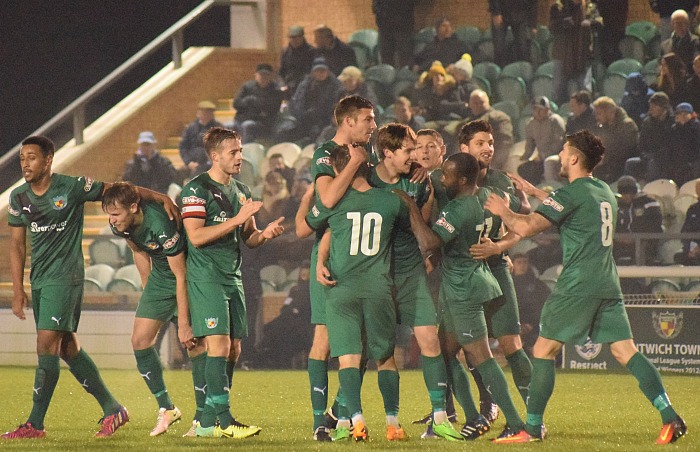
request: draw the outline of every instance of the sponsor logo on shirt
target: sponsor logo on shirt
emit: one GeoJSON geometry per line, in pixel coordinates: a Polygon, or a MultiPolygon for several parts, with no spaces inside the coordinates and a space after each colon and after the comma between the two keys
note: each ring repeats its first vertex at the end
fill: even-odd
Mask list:
{"type": "Polygon", "coordinates": [[[448,232],[453,233],[455,230],[454,226],[449,223],[445,218],[446,217],[441,217],[436,221],[436,225],[438,225],[442,227],[448,231],[448,232]]]}
{"type": "Polygon", "coordinates": [[[67,203],[67,197],[64,195],[60,196],[59,196],[52,198],[52,202],[53,204],[52,206],[54,210],[61,210],[66,207],[67,203]]]}
{"type": "Polygon", "coordinates": [[[223,222],[227,221],[227,214],[225,211],[221,211],[218,216],[215,216],[213,220],[215,222],[223,222]]]}
{"type": "Polygon", "coordinates": [[[325,157],[320,157],[320,158],[316,160],[315,164],[318,166],[325,165],[329,166],[331,165],[329,157],[323,156],[325,157]]]}
{"type": "Polygon", "coordinates": [[[167,250],[172,248],[178,241],[180,237],[179,233],[177,231],[174,236],[167,240],[163,243],[163,248],[167,250]]]}
{"type": "Polygon", "coordinates": [[[564,207],[559,203],[552,198],[551,197],[547,197],[543,202],[543,204],[551,207],[557,211],[561,213],[564,209],[564,207]]]}
{"type": "Polygon", "coordinates": [[[195,196],[188,196],[190,197],[186,197],[182,198],[182,201],[183,205],[194,204],[199,204],[203,205],[206,204],[206,200],[195,196]]]}
{"type": "Polygon", "coordinates": [[[208,318],[204,320],[208,329],[215,329],[218,324],[218,318],[208,318]]]}
{"type": "Polygon", "coordinates": [[[22,214],[18,211],[14,209],[13,209],[11,205],[8,205],[8,213],[13,216],[18,217],[22,214]]]}
{"type": "Polygon", "coordinates": [[[85,192],[89,192],[91,189],[93,185],[94,181],[93,179],[89,177],[85,177],[85,181],[84,190],[85,192]]]}
{"type": "Polygon", "coordinates": [[[67,220],[57,224],[52,224],[45,226],[41,226],[35,222],[30,223],[30,231],[35,233],[44,232],[50,232],[54,230],[60,232],[64,230],[66,226],[68,221],[67,220]]]}

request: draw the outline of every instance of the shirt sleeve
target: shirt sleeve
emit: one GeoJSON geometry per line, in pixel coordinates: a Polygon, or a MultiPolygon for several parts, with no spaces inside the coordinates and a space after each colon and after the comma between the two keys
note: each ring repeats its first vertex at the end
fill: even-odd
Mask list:
{"type": "Polygon", "coordinates": [[[309,211],[306,216],[305,219],[307,223],[312,229],[317,230],[321,228],[327,224],[328,218],[330,214],[330,210],[325,208],[320,202],[317,202],[309,211]]]}
{"type": "Polygon", "coordinates": [[[22,220],[21,215],[21,206],[17,202],[17,198],[14,193],[11,194],[8,206],[8,225],[12,227],[24,227],[25,225],[22,220]]]}
{"type": "Polygon", "coordinates": [[[200,186],[188,185],[183,190],[181,195],[182,205],[181,215],[183,219],[191,218],[206,219],[206,207],[207,199],[203,197],[206,193],[205,189],[200,186]]]}
{"type": "Polygon", "coordinates": [[[537,209],[536,212],[542,215],[555,225],[559,225],[575,210],[576,206],[573,198],[566,189],[568,187],[564,187],[551,193],[542,203],[537,209]]]}
{"type": "Polygon", "coordinates": [[[322,149],[319,149],[314,155],[311,164],[311,174],[314,181],[321,176],[326,176],[335,177],[335,173],[330,163],[330,157],[329,153],[322,149]]]}
{"type": "Polygon", "coordinates": [[[163,222],[162,230],[158,235],[158,241],[162,247],[164,255],[171,257],[180,254],[185,248],[185,239],[178,229],[174,221],[163,222]]]}
{"type": "Polygon", "coordinates": [[[103,182],[95,180],[87,176],[81,176],[76,179],[77,183],[74,189],[76,193],[79,193],[78,197],[83,202],[100,200],[101,198],[104,186],[103,182]]]}
{"type": "Polygon", "coordinates": [[[459,222],[459,218],[456,212],[458,211],[455,206],[451,201],[441,212],[438,218],[433,225],[432,229],[442,240],[446,244],[450,242],[459,235],[459,231],[456,226],[459,222]]]}

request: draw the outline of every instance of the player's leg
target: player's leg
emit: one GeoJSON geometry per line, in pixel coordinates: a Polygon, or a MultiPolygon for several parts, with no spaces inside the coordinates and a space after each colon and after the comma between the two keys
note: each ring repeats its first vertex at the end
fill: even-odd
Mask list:
{"type": "Polygon", "coordinates": [[[198,338],[197,345],[192,349],[187,351],[192,365],[192,378],[195,402],[195,412],[190,429],[182,436],[188,437],[196,437],[196,428],[201,419],[206,403],[206,359],[207,357],[206,342],[203,338],[198,338]]]}
{"type": "MultiPolygon", "coordinates": [[[[352,354],[339,356],[339,367],[338,376],[340,384],[344,389],[344,395],[346,404],[354,426],[354,430],[358,430],[356,437],[353,430],[353,436],[358,442],[367,439],[367,431],[365,421],[362,410],[361,395],[361,390],[362,380],[359,367],[360,366],[361,354],[352,354]]],[[[336,435],[333,440],[349,439],[349,436],[340,437],[336,435]]],[[[345,427],[338,426],[338,430],[345,427]]]]}
{"type": "Polygon", "coordinates": [[[325,324],[316,324],[314,328],[314,335],[312,344],[309,352],[308,365],[307,369],[310,387],[310,396],[313,414],[313,426],[314,432],[319,432],[317,440],[326,441],[326,437],[331,438],[325,428],[319,431],[320,428],[325,427],[324,422],[325,418],[324,414],[328,405],[328,359],[330,352],[330,348],[328,342],[328,332],[325,324]]]}
{"type": "Polygon", "coordinates": [[[242,282],[238,282],[230,285],[226,285],[224,289],[228,300],[229,312],[229,316],[231,324],[230,328],[231,346],[227,358],[226,369],[226,373],[228,377],[228,388],[232,387],[232,381],[235,366],[241,353],[241,340],[248,335],[247,313],[242,282]]]}

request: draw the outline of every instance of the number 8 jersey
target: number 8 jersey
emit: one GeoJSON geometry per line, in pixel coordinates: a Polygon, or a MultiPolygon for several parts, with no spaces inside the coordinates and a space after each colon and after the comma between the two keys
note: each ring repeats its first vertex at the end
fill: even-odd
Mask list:
{"type": "Polygon", "coordinates": [[[559,227],[563,252],[563,269],[553,293],[613,299],[622,297],[617,270],[612,253],[612,246],[617,218],[617,203],[614,195],[606,183],[594,177],[583,177],[575,180],[570,184],[551,193],[535,211],[559,227]]]}

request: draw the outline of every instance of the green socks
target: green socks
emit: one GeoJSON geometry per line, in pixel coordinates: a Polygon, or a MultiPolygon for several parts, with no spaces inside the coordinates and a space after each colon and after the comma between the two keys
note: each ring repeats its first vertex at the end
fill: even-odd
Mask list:
{"type": "Polygon", "coordinates": [[[400,378],[398,372],[394,370],[380,370],[378,373],[378,386],[383,399],[385,412],[386,416],[398,416],[399,410],[399,382],[400,378]]]}
{"type": "Polygon", "coordinates": [[[326,360],[322,360],[308,359],[308,372],[310,387],[310,395],[314,421],[314,430],[323,424],[324,420],[324,415],[328,402],[328,364],[326,360]]]}
{"type": "Polygon", "coordinates": [[[69,362],[67,361],[71,372],[88,393],[94,396],[100,405],[105,415],[106,416],[115,413],[119,410],[120,405],[112,395],[104,383],[95,364],[85,351],[81,348],[76,357],[69,362]]]}
{"type": "Polygon", "coordinates": [[[200,421],[206,402],[206,373],[205,375],[207,353],[205,352],[190,358],[192,365],[192,376],[196,408],[194,417],[194,421],[200,421]]]}
{"type": "Polygon", "coordinates": [[[648,399],[660,413],[664,424],[669,423],[677,418],[677,414],[671,405],[665,390],[659,373],[655,366],[642,354],[638,352],[628,361],[626,366],[632,375],[638,380],[640,389],[648,399]]]}
{"type": "Polygon", "coordinates": [[[498,364],[495,359],[491,358],[476,366],[483,377],[484,382],[488,385],[488,389],[492,396],[494,401],[500,408],[506,418],[508,427],[517,431],[523,427],[523,423],[516,409],[510,396],[504,373],[498,364]]]}
{"type": "Polygon", "coordinates": [[[44,419],[47,411],[59,377],[60,372],[59,357],[56,355],[40,355],[38,358],[38,366],[35,373],[35,380],[33,390],[33,407],[27,422],[31,423],[36,429],[44,430],[44,419]]]}
{"type": "Polygon", "coordinates": [[[362,380],[360,370],[357,368],[347,368],[339,370],[338,375],[341,387],[343,388],[343,393],[348,411],[350,413],[350,417],[354,417],[357,415],[362,413],[361,398],[361,388],[362,380]]]}
{"type": "Polygon", "coordinates": [[[166,388],[163,377],[163,368],[158,354],[154,347],[150,347],[146,349],[134,351],[138,370],[151,392],[155,397],[160,408],[172,409],[173,405],[166,388]]]}
{"type": "Polygon", "coordinates": [[[428,391],[431,403],[432,411],[444,411],[446,403],[446,391],[448,384],[446,367],[443,356],[441,354],[435,357],[428,357],[421,354],[421,360],[424,380],[428,391]]]}
{"type": "Polygon", "coordinates": [[[478,418],[479,412],[476,406],[471,393],[469,379],[464,366],[454,357],[448,362],[450,384],[453,393],[457,401],[464,411],[467,421],[471,421],[478,418]]]}
{"type": "Polygon", "coordinates": [[[539,434],[541,425],[543,424],[543,416],[548,401],[552,394],[555,382],[555,360],[535,358],[532,359],[533,370],[527,404],[527,422],[528,432],[532,434],[539,434]]]}
{"type": "Polygon", "coordinates": [[[207,390],[205,410],[200,421],[202,427],[212,427],[218,417],[222,430],[227,428],[233,423],[233,418],[230,412],[230,405],[228,388],[227,383],[226,365],[227,359],[224,357],[215,357],[207,356],[206,361],[206,367],[205,371],[207,390]]]}
{"type": "Polygon", "coordinates": [[[232,388],[232,380],[236,363],[237,362],[228,361],[227,359],[226,366],[226,373],[228,381],[228,388],[232,388]]]}
{"type": "Polygon", "coordinates": [[[527,404],[527,399],[532,373],[532,364],[524,350],[521,349],[510,355],[506,356],[507,361],[510,365],[514,382],[524,402],[527,404]]]}

